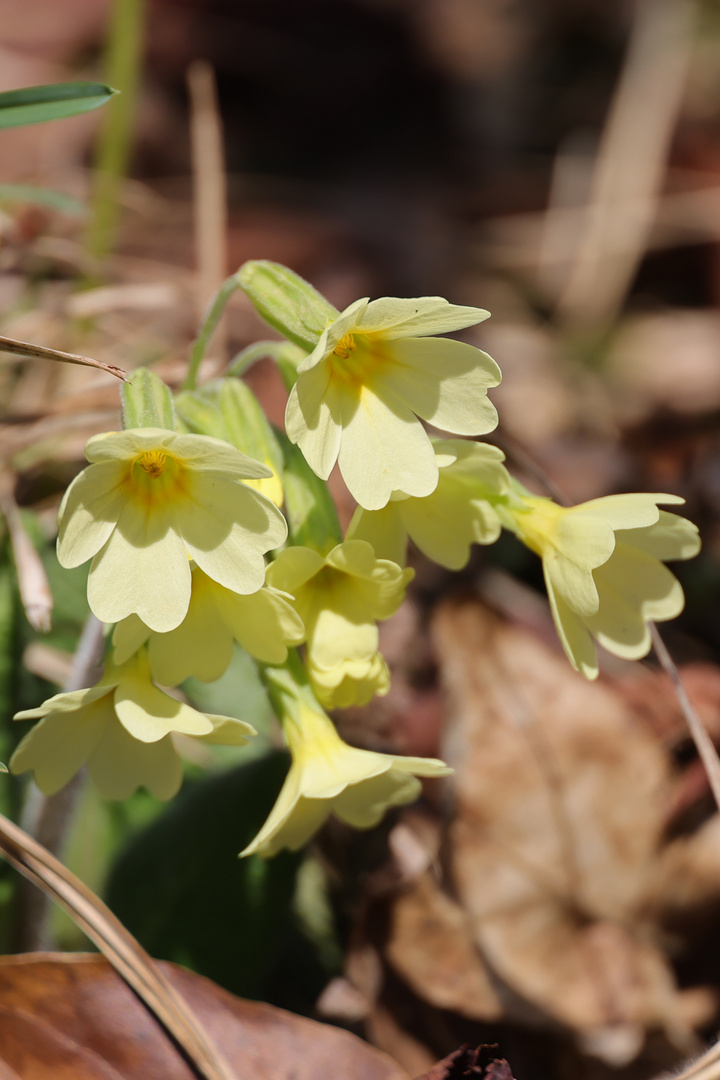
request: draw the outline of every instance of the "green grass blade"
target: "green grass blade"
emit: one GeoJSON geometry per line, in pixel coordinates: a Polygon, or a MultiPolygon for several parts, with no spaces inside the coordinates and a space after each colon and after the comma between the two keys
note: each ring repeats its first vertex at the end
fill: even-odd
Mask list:
{"type": "Polygon", "coordinates": [[[24,88],[0,93],[0,128],[6,128],[68,117],[89,111],[106,103],[117,92],[105,84],[84,82],[52,84],[24,88]]]}

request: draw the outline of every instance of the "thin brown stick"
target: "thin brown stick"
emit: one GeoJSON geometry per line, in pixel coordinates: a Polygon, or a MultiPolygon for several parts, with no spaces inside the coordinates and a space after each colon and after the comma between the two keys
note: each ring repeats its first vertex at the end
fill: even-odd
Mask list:
{"type": "Polygon", "coordinates": [[[69,913],[75,922],[94,943],[151,1011],[187,1056],[203,1080],[238,1080],[237,1075],[213,1044],[188,1005],[175,988],[166,980],[153,960],[104,903],[49,852],[10,820],[0,814],[0,854],[24,876],[69,913]]]}
{"type": "Polygon", "coordinates": [[[82,355],[69,353],[5,337],[0,337],[0,353],[8,353],[30,359],[46,359],[79,365],[93,367],[104,371],[123,381],[129,381],[127,374],[123,369],[82,355]]]}
{"type": "Polygon", "coordinates": [[[654,650],[661,665],[672,681],[677,698],[707,775],[717,807],[720,811],[720,759],[716,749],[706,730],[700,717],[689,698],[676,666],[655,624],[650,624],[654,650]]]}
{"type": "MultiPolygon", "coordinates": [[[[191,108],[190,125],[194,198],[193,202],[198,285],[198,316],[202,317],[206,307],[227,276],[227,191],[222,124],[218,105],[216,84],[213,69],[206,61],[196,60],[187,69],[187,83],[191,108]]],[[[216,332],[215,345],[218,354],[225,358],[226,346],[226,332],[221,321],[216,332]]]]}
{"type": "Polygon", "coordinates": [[[597,156],[585,224],[567,285],[558,305],[561,316],[571,322],[609,321],[617,313],[646,247],[646,241],[657,212],[669,147],[682,99],[691,46],[691,31],[696,12],[696,0],[636,0],[634,26],[624,68],[612,103],[597,156]]]}

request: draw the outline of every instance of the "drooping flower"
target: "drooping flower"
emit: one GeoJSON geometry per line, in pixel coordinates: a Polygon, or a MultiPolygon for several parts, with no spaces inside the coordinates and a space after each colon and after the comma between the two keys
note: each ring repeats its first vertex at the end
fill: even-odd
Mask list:
{"type": "Polygon", "coordinates": [[[692,558],[701,548],[697,527],[686,519],[658,508],[658,504],[683,504],[683,498],[664,494],[625,494],[601,498],[569,508],[556,505],[552,500],[530,495],[516,485],[516,496],[502,513],[504,522],[524,543],[542,558],[545,581],[557,631],[571,664],[589,678],[596,678],[598,669],[594,639],[613,654],[626,659],[637,659],[649,653],[651,640],[648,622],[673,619],[684,607],[684,595],[678,580],[662,562],[692,558]]]}
{"type": "Polygon", "coordinates": [[[489,313],[478,308],[454,306],[439,298],[357,300],[326,328],[313,352],[298,366],[298,379],[290,395],[286,412],[287,436],[298,445],[314,471],[326,480],[336,462],[352,495],[366,510],[383,508],[395,490],[418,497],[430,495],[439,480],[434,451],[418,417],[443,430],[462,435],[489,433],[497,424],[497,413],[487,397],[487,389],[500,383],[500,370],[490,356],[469,344],[433,336],[469,327],[487,318],[489,313]]]}
{"type": "Polygon", "coordinates": [[[283,543],[288,532],[284,517],[270,501],[238,480],[267,476],[270,470],[221,440],[207,436],[178,434],[164,429],[140,428],[96,436],[87,443],[86,456],[92,464],[80,473],[70,485],[61,504],[59,519],[58,558],[63,567],[75,567],[92,558],[88,586],[90,608],[103,622],[116,622],[135,612],[150,628],[163,633],[176,628],[186,615],[190,598],[191,575],[188,555],[212,578],[230,590],[244,594],[258,591],[264,580],[263,553],[283,543]]]}
{"type": "Polygon", "coordinates": [[[447,775],[452,772],[441,760],[385,754],[351,747],[341,739],[331,721],[309,695],[300,693],[282,716],[284,734],[292,755],[292,762],[281,792],[267,820],[258,834],[241,854],[245,856],[257,852],[268,858],[284,847],[295,850],[305,844],[331,814],[355,828],[367,829],[377,824],[389,808],[413,801],[420,795],[421,785],[418,776],[433,777],[447,775]]]}
{"type": "Polygon", "coordinates": [[[228,717],[203,714],[163,692],[152,683],[146,653],[142,650],[123,665],[108,664],[96,687],[54,695],[39,707],[17,713],[14,720],[41,719],[39,723],[20,742],[10,762],[10,769],[17,774],[33,769],[38,787],[47,794],[58,792],[85,763],[93,781],[104,796],[114,799],[126,799],[140,786],[146,786],[157,798],[168,799],[178,791],[182,778],[182,765],[172,741],[172,733],[184,734],[211,743],[243,745],[255,732],[250,724],[228,717]]]}
{"type": "Polygon", "coordinates": [[[255,659],[270,664],[283,663],[287,657],[287,646],[300,643],[304,637],[303,622],[290,603],[292,598],[267,585],[248,596],[232,592],[206,575],[197,566],[192,569],[192,592],[188,613],[180,626],[166,633],[153,632],[134,614],[116,625],[113,637],[115,663],[123,663],[147,641],[150,667],[153,677],[162,685],[173,686],[192,676],[208,683],[220,678],[230,664],[235,640],[255,659]]]}
{"type": "Polygon", "coordinates": [[[365,704],[373,695],[386,693],[389,685],[387,666],[378,652],[378,635],[376,620],[387,618],[395,612],[402,601],[407,583],[413,577],[413,571],[401,568],[389,560],[377,559],[369,543],[353,539],[336,546],[325,557],[312,549],[300,546],[284,549],[268,569],[268,583],[295,597],[294,605],[305,625],[309,674],[314,690],[322,704],[328,707],[344,707],[351,704],[365,704]]]}
{"type": "Polygon", "coordinates": [[[493,505],[508,489],[509,481],[502,452],[492,445],[464,440],[432,440],[440,475],[437,486],[430,495],[418,499],[396,491],[382,510],[369,511],[358,506],[347,532],[347,539],[363,539],[370,543],[378,557],[389,559],[401,565],[405,564],[408,536],[428,558],[452,570],[462,569],[469,562],[471,544],[493,544],[500,534],[501,524],[493,505]]]}

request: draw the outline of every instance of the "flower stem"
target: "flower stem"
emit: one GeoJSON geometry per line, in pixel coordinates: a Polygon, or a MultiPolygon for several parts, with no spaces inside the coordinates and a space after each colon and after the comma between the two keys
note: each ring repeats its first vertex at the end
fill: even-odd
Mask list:
{"type": "Polygon", "coordinates": [[[230,297],[240,286],[236,275],[231,275],[221,286],[213,297],[202,321],[196,338],[192,345],[187,376],[182,385],[182,390],[192,390],[196,387],[198,371],[210,341],[230,297]]]}

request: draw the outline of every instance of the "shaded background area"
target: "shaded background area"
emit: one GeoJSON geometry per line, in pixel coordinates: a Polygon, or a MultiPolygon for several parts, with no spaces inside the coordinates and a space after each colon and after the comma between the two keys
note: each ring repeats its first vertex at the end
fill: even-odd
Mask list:
{"type": "MultiPolygon", "coordinates": [[[[86,254],[86,217],[0,197],[0,334],[88,354],[126,368],[148,363],[177,386],[207,294],[197,272],[197,169],[191,154],[187,72],[192,60],[207,60],[216,74],[228,176],[227,273],[249,258],[275,258],[308,278],[341,308],[361,295],[438,295],[491,309],[494,317],[465,336],[498,359],[505,381],[492,395],[502,417],[496,440],[521,478],[539,492],[550,481],[572,502],[630,489],[683,495],[705,538],[703,555],[678,569],[689,599],[685,614],[664,632],[713,737],[720,740],[718,511],[720,507],[720,16],[711,0],[541,0],[148,0],[142,81],[116,251],[100,265],[86,254]]],[[[84,792],[66,854],[74,870],[99,889],[150,950],[198,969],[231,989],[348,1025],[391,1053],[413,1076],[464,1041],[498,1041],[518,1078],[651,1078],[701,1046],[720,1019],[720,871],[717,815],[668,686],[652,666],[606,660],[599,684],[588,687],[558,652],[535,558],[506,536],[455,576],[414,557],[417,578],[409,602],[381,631],[394,682],[388,698],[337,717],[348,740],[376,748],[446,756],[458,771],[452,788],[428,786],[424,802],[363,835],[331,825],[308,855],[237,864],[235,857],[272,803],[285,766],[253,668],[240,656],[220,685],[185,687],[199,707],[249,718],[266,732],[254,761],[229,752],[190,761],[184,793],[167,810],[142,793],[120,808],[84,792]]],[[[83,571],[60,573],[53,556],[54,520],[62,489],[79,468],[87,436],[119,425],[117,388],[93,371],[1,361],[3,481],[23,508],[57,595],[53,633],[40,640],[23,621],[7,536],[0,566],[2,759],[19,736],[7,720],[60,685],[85,612],[83,571]]],[[[110,6],[105,0],[33,0],[33,19],[19,0],[0,0],[0,88],[101,75],[110,6]]],[[[99,115],[2,133],[0,182],[42,185],[87,201],[99,115]]],[[[266,332],[243,299],[234,297],[208,373],[266,332]]],[[[275,422],[283,418],[284,394],[270,362],[260,361],[247,376],[275,422]]],[[[4,871],[1,931],[6,952],[24,940],[13,877],[4,871]]],[[[27,785],[7,781],[3,809],[19,815],[27,785]]],[[[73,928],[58,919],[54,935],[65,948],[81,944],[73,928]]],[[[335,485],[342,515],[352,511],[345,492],[335,485]]]]}

